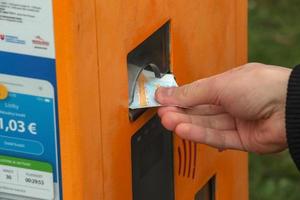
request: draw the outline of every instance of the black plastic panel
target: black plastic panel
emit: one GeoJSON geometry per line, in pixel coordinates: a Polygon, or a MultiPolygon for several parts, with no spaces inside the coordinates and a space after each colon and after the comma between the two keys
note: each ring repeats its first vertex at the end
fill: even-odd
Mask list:
{"type": "Polygon", "coordinates": [[[146,124],[133,136],[131,141],[132,159],[132,176],[133,196],[133,200],[174,200],[173,166],[173,144],[172,133],[163,128],[158,117],[156,116],[146,124]]]}
{"type": "Polygon", "coordinates": [[[170,69],[170,39],[169,22],[168,22],[156,31],[138,46],[128,54],[127,60],[128,64],[133,64],[141,67],[149,64],[152,63],[158,66],[158,67],[162,73],[167,73],[170,69]]]}

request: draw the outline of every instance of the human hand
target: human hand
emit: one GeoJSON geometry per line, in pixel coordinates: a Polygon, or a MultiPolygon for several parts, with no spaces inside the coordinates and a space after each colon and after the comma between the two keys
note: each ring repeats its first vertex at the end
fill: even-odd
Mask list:
{"type": "Polygon", "coordinates": [[[239,67],[218,75],[196,81],[178,88],[159,88],[156,92],[156,100],[165,107],[159,108],[158,113],[161,118],[163,125],[169,130],[173,131],[182,138],[209,145],[223,150],[228,149],[235,149],[245,151],[260,153],[272,153],[281,151],[287,148],[286,132],[285,127],[285,107],[288,79],[292,70],[286,68],[255,63],[251,63],[239,67]]]}

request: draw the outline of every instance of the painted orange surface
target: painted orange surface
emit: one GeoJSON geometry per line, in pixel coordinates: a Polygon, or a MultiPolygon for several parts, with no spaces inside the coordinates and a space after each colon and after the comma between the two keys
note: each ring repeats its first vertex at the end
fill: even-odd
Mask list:
{"type": "MultiPolygon", "coordinates": [[[[63,193],[65,200],[132,200],[131,175],[131,159],[130,144],[131,136],[150,119],[157,110],[152,109],[143,114],[136,122],[130,122],[128,117],[127,54],[166,22],[170,20],[171,34],[171,67],[180,85],[221,72],[247,62],[247,0],[115,0],[111,1],[99,0],[54,0],[55,31],[59,104],[61,155],[62,159],[63,193]]],[[[174,156],[175,200],[193,200],[195,194],[212,176],[216,175],[216,200],[248,200],[248,171],[247,154],[235,151],[219,152],[215,149],[202,145],[182,140],[176,137],[174,141],[174,156]],[[179,165],[179,151],[186,149],[186,162],[183,166],[179,165]]]]}
{"type": "Polygon", "coordinates": [[[140,96],[139,97],[139,103],[141,106],[145,106],[147,105],[146,92],[144,85],[145,85],[146,81],[147,81],[145,76],[142,73],[140,76],[137,85],[138,83],[139,92],[140,96]]]}

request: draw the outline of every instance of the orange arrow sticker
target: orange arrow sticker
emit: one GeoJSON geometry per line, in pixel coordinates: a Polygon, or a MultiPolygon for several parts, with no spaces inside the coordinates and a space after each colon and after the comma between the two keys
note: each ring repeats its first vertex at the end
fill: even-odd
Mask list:
{"type": "Polygon", "coordinates": [[[6,87],[7,86],[5,86],[1,84],[0,85],[0,100],[2,100],[6,99],[8,95],[8,91],[6,87]]]}

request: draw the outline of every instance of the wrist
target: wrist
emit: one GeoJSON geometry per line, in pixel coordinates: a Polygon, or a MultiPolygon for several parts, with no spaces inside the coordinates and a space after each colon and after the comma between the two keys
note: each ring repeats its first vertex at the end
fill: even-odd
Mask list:
{"type": "Polygon", "coordinates": [[[291,73],[288,84],[286,103],[286,110],[285,112],[286,116],[286,128],[287,140],[290,153],[292,157],[298,168],[299,170],[300,168],[300,65],[299,65],[295,67],[291,73]]]}

